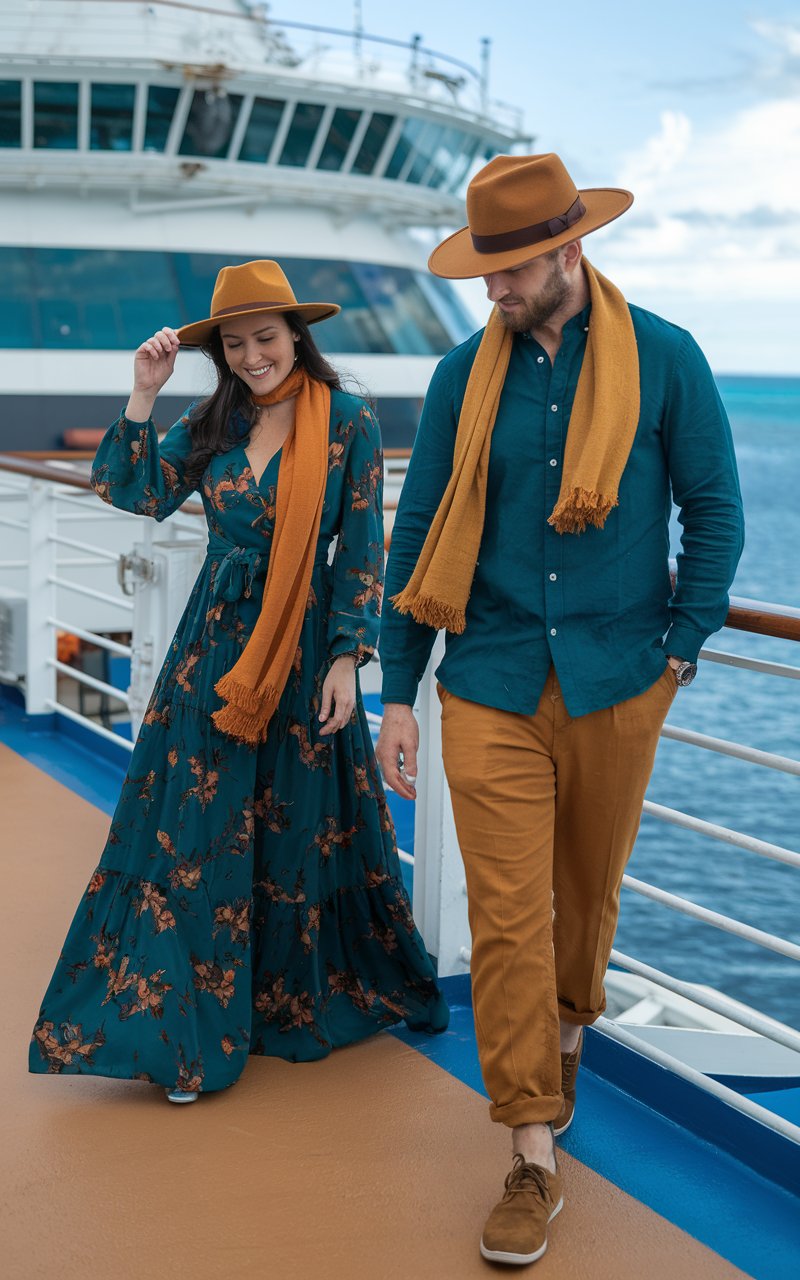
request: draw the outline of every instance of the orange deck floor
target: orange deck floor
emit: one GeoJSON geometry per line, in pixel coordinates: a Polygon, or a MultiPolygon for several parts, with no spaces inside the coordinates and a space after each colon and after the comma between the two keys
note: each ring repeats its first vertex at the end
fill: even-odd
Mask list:
{"type": "MultiPolygon", "coordinates": [[[[11,1280],[146,1280],[223,1280],[251,1275],[276,1280],[462,1280],[518,1271],[489,1265],[477,1255],[480,1230],[509,1166],[508,1131],[489,1122],[485,1099],[386,1032],[318,1063],[296,1065],[253,1057],[236,1088],[183,1108],[170,1106],[156,1087],[95,1078],[29,1076],[26,1069],[28,1039],[40,1001],[76,904],[104,843],[108,817],[7,748],[0,745],[0,793],[4,882],[0,936],[3,940],[2,1139],[0,1159],[3,1276],[11,1280]]],[[[538,1280],[727,1280],[744,1274],[579,1162],[564,1154],[565,1210],[552,1225],[549,1252],[532,1270],[538,1280]]]]}

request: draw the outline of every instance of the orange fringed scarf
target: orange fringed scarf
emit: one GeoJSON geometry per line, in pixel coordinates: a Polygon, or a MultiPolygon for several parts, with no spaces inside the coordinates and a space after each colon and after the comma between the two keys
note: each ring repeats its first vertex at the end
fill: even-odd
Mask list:
{"type": "Polygon", "coordinates": [[[270,395],[254,398],[259,405],[275,404],[296,396],[295,425],[283,448],[278,477],[275,526],[261,610],[252,633],[235,666],[219,680],[214,688],[225,704],[211,716],[219,731],[253,746],[266,740],[268,725],[287,682],[296,651],[306,607],[319,532],[327,472],[330,388],[297,369],[270,395]]]}
{"type": "MultiPolygon", "coordinates": [[[[560,494],[548,521],[559,533],[581,533],[589,523],[601,529],[610,511],[618,504],[619,483],[630,452],[639,419],[639,374],[638,353],[629,309],[621,292],[584,259],[592,308],[588,340],[569,421],[560,494]]],[[[496,308],[492,311],[470,372],[458,424],[452,474],[429,531],[410,581],[392,601],[399,612],[411,614],[418,622],[459,634],[465,630],[465,616],[483,530],[491,438],[512,348],[513,334],[504,326],[496,308]]]]}

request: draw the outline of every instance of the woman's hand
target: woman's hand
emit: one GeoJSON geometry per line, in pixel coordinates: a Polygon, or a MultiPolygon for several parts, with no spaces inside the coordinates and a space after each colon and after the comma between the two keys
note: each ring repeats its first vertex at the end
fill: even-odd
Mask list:
{"type": "Polygon", "coordinates": [[[175,331],[165,326],[136,349],[134,360],[134,387],[125,415],[134,421],[145,421],[149,416],[158,393],[172,375],[180,342],[175,331]]]}
{"type": "Polygon", "coordinates": [[[327,736],[336,732],[349,722],[355,705],[356,680],[355,675],[355,657],[350,654],[345,654],[334,660],[322,687],[322,702],[319,718],[323,726],[320,731],[320,736],[327,736]],[[331,718],[332,705],[334,710],[331,718]]]}

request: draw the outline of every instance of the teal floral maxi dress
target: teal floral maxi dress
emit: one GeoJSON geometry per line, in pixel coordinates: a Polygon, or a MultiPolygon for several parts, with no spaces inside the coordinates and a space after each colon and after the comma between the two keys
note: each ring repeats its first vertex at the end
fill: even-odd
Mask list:
{"type": "MultiPolygon", "coordinates": [[[[350,723],[329,738],[319,736],[320,689],[334,657],[351,652],[366,661],[377,640],[383,557],[381,446],[377,423],[366,405],[349,394],[331,392],[328,472],[317,555],[296,660],[264,744],[254,749],[218,733],[210,715],[221,704],[213,686],[239,657],[260,611],[274,525],[279,454],[256,480],[241,444],[213,458],[201,482],[209,535],[208,553],[153,691],[100,862],[77,910],[33,1033],[30,1070],[135,1078],[189,1090],[220,1090],[237,1080],[250,1052],[297,1061],[316,1059],[400,1020],[430,1033],[445,1030],[449,1016],[402,884],[393,826],[378,773],[360,693],[350,723]]],[[[154,425],[117,420],[100,444],[92,474],[93,487],[106,503],[160,520],[179,507],[191,491],[182,474],[191,443],[187,414],[159,444],[154,425]]]]}

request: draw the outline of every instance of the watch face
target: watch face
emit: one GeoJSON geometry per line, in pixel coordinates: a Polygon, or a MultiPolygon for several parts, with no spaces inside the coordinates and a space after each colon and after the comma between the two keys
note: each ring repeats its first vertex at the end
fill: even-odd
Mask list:
{"type": "Polygon", "coordinates": [[[697,673],[697,664],[688,662],[684,662],[675,670],[676,681],[679,686],[685,687],[691,684],[697,673]]]}

